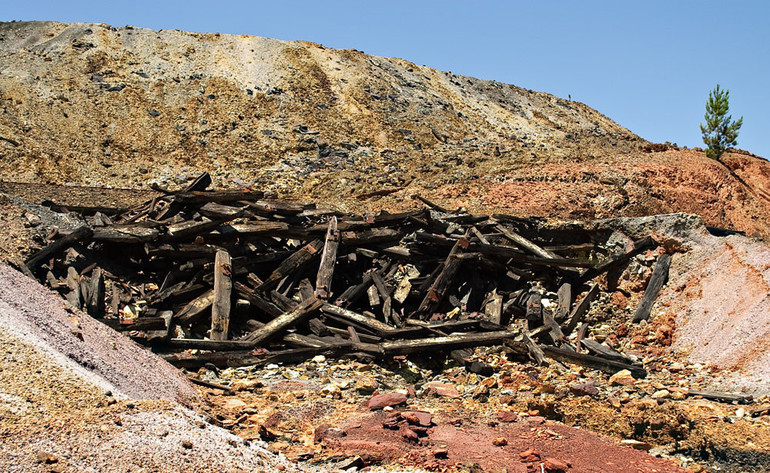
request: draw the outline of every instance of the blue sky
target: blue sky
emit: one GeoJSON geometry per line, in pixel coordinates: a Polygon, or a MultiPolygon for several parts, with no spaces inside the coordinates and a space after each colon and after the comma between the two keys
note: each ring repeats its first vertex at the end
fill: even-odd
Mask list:
{"type": "Polygon", "coordinates": [[[698,124],[703,121],[704,105],[709,92],[717,83],[731,91],[730,107],[734,118],[745,117],[737,146],[770,159],[770,1],[659,0],[631,1],[449,1],[221,1],[55,1],[9,2],[0,9],[0,20],[42,20],[104,22],[116,26],[129,25],[152,28],[256,35],[288,40],[303,39],[336,48],[354,48],[375,55],[400,57],[438,69],[508,83],[584,102],[645,138],[657,142],[669,141],[692,147],[702,145],[698,124]]]}

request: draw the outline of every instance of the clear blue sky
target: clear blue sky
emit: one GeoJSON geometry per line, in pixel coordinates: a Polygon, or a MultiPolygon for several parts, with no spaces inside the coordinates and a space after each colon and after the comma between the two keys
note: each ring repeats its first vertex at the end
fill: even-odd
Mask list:
{"type": "Polygon", "coordinates": [[[738,146],[770,159],[770,1],[611,0],[529,1],[347,1],[123,1],[6,1],[0,12],[0,19],[105,22],[114,26],[131,25],[150,28],[257,35],[288,40],[303,39],[336,48],[355,48],[375,55],[400,57],[438,69],[508,83],[584,102],[645,138],[657,142],[669,141],[693,147],[702,145],[698,124],[702,121],[707,94],[717,83],[730,90],[732,117],[744,116],[738,146]]]}

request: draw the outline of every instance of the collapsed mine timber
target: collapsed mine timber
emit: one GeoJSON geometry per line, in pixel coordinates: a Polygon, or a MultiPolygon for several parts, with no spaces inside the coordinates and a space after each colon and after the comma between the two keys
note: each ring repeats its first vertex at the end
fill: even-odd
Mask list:
{"type": "MultiPolygon", "coordinates": [[[[205,173],[180,192],[156,187],[162,196],[131,210],[80,209],[84,225],[66,234],[52,235],[53,241],[25,261],[22,269],[60,292],[70,304],[148,346],[178,367],[195,369],[204,365],[234,366],[300,362],[320,354],[370,359],[415,354],[448,355],[477,371],[485,368],[469,360],[467,348],[495,345],[516,358],[580,365],[611,373],[628,369],[637,379],[647,375],[640,362],[588,337],[589,325],[585,318],[591,303],[599,298],[601,289],[595,278],[617,278],[617,270],[635,256],[658,245],[651,236],[634,241],[627,237],[625,247],[614,251],[607,245],[608,232],[575,226],[550,229],[537,220],[504,215],[479,215],[445,209],[417,195],[426,209],[396,214],[351,215],[295,202],[268,198],[255,190],[207,190],[212,180],[205,173]]],[[[647,320],[656,297],[667,278],[671,254],[660,255],[633,321],[647,320]]],[[[751,399],[747,396],[696,392],[692,395],[742,402],[751,399]]]]}

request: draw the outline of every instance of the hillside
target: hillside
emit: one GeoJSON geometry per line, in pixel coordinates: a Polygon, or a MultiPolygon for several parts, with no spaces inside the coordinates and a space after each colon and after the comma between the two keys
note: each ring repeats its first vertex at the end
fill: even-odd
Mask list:
{"type": "MultiPolygon", "coordinates": [[[[151,180],[173,187],[202,171],[211,171],[217,185],[251,185],[286,196],[320,199],[349,208],[403,207],[414,205],[409,198],[416,191],[453,199],[470,208],[491,207],[530,214],[563,217],[593,217],[683,211],[702,213],[709,224],[768,234],[768,201],[739,182],[722,166],[693,151],[641,152],[649,143],[584,104],[509,85],[441,72],[400,59],[375,57],[353,50],[335,50],[307,42],[289,42],[257,37],[48,22],[0,23],[0,147],[2,180],[145,188],[151,180]],[[356,196],[384,190],[398,191],[382,199],[357,200],[356,196]]],[[[741,155],[726,160],[746,180],[757,177],[761,187],[770,175],[770,167],[765,160],[741,155]]]]}

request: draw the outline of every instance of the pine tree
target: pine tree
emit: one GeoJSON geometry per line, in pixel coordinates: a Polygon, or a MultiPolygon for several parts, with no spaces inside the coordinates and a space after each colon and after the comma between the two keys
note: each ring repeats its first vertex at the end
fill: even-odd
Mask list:
{"type": "Polygon", "coordinates": [[[743,117],[734,122],[729,114],[729,90],[722,90],[718,84],[716,88],[709,93],[709,97],[706,106],[706,111],[705,116],[706,124],[700,124],[700,128],[703,135],[703,141],[708,147],[706,155],[713,159],[719,160],[724,151],[737,145],[738,130],[742,127],[743,117]]]}

